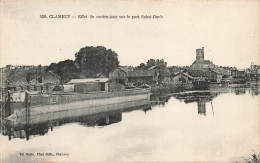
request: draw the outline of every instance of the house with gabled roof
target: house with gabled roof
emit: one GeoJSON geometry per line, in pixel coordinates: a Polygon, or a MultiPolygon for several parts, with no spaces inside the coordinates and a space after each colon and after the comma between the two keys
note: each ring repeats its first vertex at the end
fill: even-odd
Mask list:
{"type": "Polygon", "coordinates": [[[220,70],[216,69],[209,69],[210,74],[209,79],[213,82],[221,82],[222,76],[224,75],[220,70]]]}
{"type": "Polygon", "coordinates": [[[119,67],[117,68],[109,74],[109,80],[114,83],[119,83],[125,85],[127,82],[128,84],[128,80],[127,76],[129,71],[132,71],[132,69],[124,67],[119,67]]]}
{"type": "Polygon", "coordinates": [[[172,76],[172,80],[173,84],[187,84],[192,83],[192,82],[194,79],[194,77],[187,73],[189,72],[185,71],[182,71],[177,73],[176,73],[172,76]]]}
{"type": "Polygon", "coordinates": [[[147,84],[153,84],[158,82],[158,75],[156,71],[157,70],[151,69],[149,70],[137,70],[129,71],[127,75],[128,81],[131,83],[135,83],[136,85],[147,84]]]}
{"type": "Polygon", "coordinates": [[[158,77],[159,83],[166,84],[172,84],[172,81],[170,72],[169,72],[165,70],[160,70],[159,72],[159,76],[158,77]]]}
{"type": "Polygon", "coordinates": [[[159,72],[155,72],[157,71],[155,69],[143,70],[133,70],[129,68],[123,67],[119,67],[109,74],[109,81],[115,83],[119,83],[124,85],[127,83],[135,83],[136,85],[145,84],[151,84],[156,83],[158,82],[158,78],[159,72]]]}
{"type": "Polygon", "coordinates": [[[161,70],[161,67],[158,65],[157,65],[150,67],[149,70],[155,70],[158,75],[161,70]]]}

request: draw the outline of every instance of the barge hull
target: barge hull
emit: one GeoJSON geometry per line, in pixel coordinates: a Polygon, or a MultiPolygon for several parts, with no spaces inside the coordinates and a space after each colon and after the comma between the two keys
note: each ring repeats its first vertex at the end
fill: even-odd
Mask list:
{"type": "Polygon", "coordinates": [[[141,94],[139,95],[125,96],[102,99],[88,100],[62,104],[39,106],[30,107],[28,110],[25,108],[16,109],[12,115],[8,117],[7,116],[7,120],[10,120],[28,116],[32,119],[33,119],[35,115],[38,119],[39,118],[45,114],[51,115],[52,113],[63,112],[73,111],[81,109],[81,111],[91,113],[97,113],[101,111],[106,111],[113,110],[113,108],[117,108],[115,109],[126,107],[132,107],[136,105],[141,105],[142,103],[145,104],[149,103],[150,95],[148,94],[141,94]]]}

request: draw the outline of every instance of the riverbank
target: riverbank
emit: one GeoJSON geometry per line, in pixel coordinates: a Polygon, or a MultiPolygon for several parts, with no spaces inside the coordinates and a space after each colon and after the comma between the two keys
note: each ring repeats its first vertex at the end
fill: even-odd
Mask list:
{"type": "Polygon", "coordinates": [[[169,85],[152,85],[151,88],[151,94],[166,94],[177,93],[182,92],[188,90],[192,90],[192,84],[173,84],[169,85]]]}
{"type": "Polygon", "coordinates": [[[162,94],[171,95],[185,92],[190,91],[194,92],[195,91],[207,91],[205,92],[212,91],[223,92],[227,92],[227,89],[230,88],[244,88],[255,87],[259,87],[260,85],[260,83],[255,83],[237,84],[217,83],[210,83],[209,85],[209,89],[207,90],[194,90],[192,84],[179,84],[161,85],[152,85],[151,88],[151,94],[158,95],[158,94],[162,94]]]}

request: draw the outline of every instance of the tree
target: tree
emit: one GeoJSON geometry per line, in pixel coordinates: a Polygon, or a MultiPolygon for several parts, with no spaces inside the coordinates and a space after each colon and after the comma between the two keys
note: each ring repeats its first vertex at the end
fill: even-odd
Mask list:
{"type": "Polygon", "coordinates": [[[143,63],[140,64],[140,65],[135,68],[138,70],[144,70],[148,69],[146,65],[143,63]]]}
{"type": "Polygon", "coordinates": [[[61,77],[61,81],[64,83],[68,82],[69,81],[74,78],[79,78],[80,74],[80,72],[75,63],[73,60],[64,60],[66,61],[62,61],[57,64],[56,63],[52,63],[46,70],[47,71],[51,71],[60,76],[61,77]]]}
{"type": "Polygon", "coordinates": [[[26,76],[26,80],[29,85],[29,83],[34,77],[34,74],[32,72],[28,72],[26,76]]]}
{"type": "Polygon", "coordinates": [[[155,59],[157,60],[153,59],[149,59],[146,63],[145,65],[145,63],[141,63],[140,65],[135,68],[138,69],[143,69],[141,70],[149,69],[150,67],[158,65],[161,69],[165,70],[167,67],[167,62],[163,62],[165,61],[162,59],[155,59]]]}
{"type": "Polygon", "coordinates": [[[111,71],[112,71],[119,66],[118,56],[116,52],[115,52],[110,49],[106,49],[106,48],[102,46],[92,47],[93,46],[90,47],[86,46],[88,47],[81,48],[79,52],[75,54],[75,62],[79,67],[81,73],[87,77],[95,77],[97,73],[102,73],[108,76],[111,71]]]}
{"type": "Polygon", "coordinates": [[[150,59],[146,62],[147,68],[149,68],[156,65],[156,63],[154,59],[150,59]]]}
{"type": "Polygon", "coordinates": [[[165,69],[167,68],[167,62],[164,62],[164,59],[157,59],[156,61],[156,65],[160,66],[160,68],[165,69]]]}
{"type": "Polygon", "coordinates": [[[58,65],[55,63],[51,63],[50,66],[47,67],[46,72],[50,71],[51,70],[57,71],[56,70],[58,69],[58,65]]]}

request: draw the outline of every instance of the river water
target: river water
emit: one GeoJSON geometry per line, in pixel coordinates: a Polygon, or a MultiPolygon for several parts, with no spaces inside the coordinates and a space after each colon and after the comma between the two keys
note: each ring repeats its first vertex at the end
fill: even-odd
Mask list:
{"type": "Polygon", "coordinates": [[[259,153],[259,88],[225,88],[209,91],[211,92],[193,92],[185,93],[168,97],[161,95],[151,97],[151,106],[143,106],[122,110],[122,109],[93,115],[89,115],[78,117],[73,117],[59,118],[55,120],[32,124],[28,127],[23,125],[13,128],[6,126],[2,127],[1,146],[2,161],[11,162],[60,161],[64,162],[109,161],[115,161],[119,162],[124,161],[242,161],[243,157],[248,158],[254,153],[259,153]]]}

